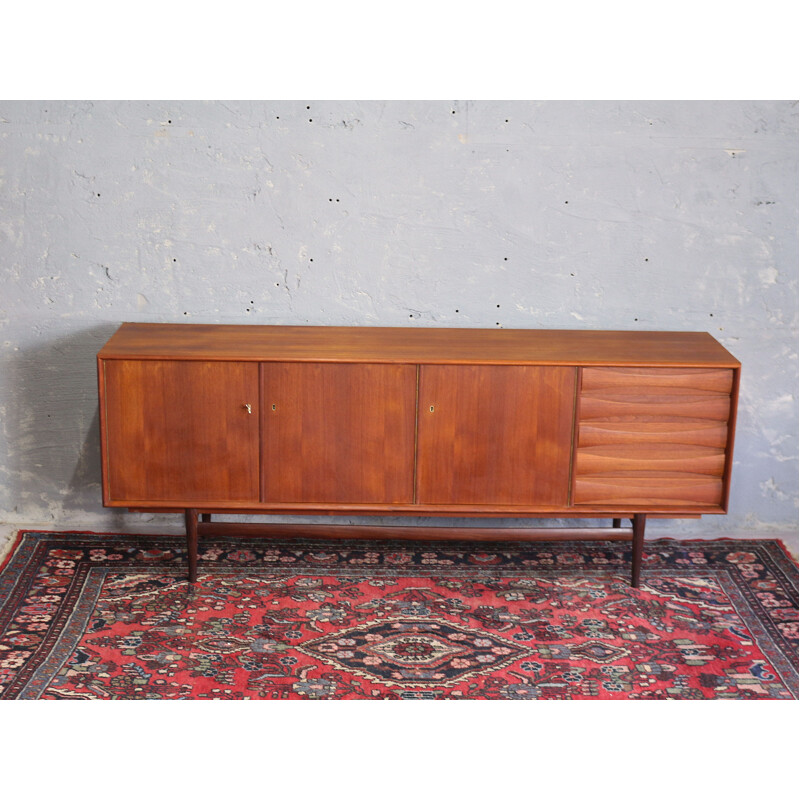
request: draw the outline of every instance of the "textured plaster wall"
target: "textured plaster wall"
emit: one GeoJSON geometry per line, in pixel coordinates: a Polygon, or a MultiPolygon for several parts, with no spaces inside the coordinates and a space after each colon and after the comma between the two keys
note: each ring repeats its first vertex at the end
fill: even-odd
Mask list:
{"type": "Polygon", "coordinates": [[[0,521],[121,524],[123,512],[102,510],[94,353],[124,320],[246,323],[709,330],[744,363],[730,515],[683,523],[682,531],[792,529],[797,523],[798,116],[795,102],[0,102],[0,521]]]}

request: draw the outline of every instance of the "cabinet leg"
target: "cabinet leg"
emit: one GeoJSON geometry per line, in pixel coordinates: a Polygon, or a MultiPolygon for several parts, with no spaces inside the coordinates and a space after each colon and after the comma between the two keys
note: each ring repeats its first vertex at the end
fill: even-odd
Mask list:
{"type": "Polygon", "coordinates": [[[646,519],[646,514],[634,514],[632,521],[633,529],[632,552],[632,563],[631,584],[633,588],[638,588],[640,584],[640,577],[642,561],[644,538],[646,519]]]}
{"type": "Polygon", "coordinates": [[[189,583],[195,583],[197,579],[198,545],[198,533],[197,529],[198,517],[198,513],[196,509],[186,509],[185,514],[185,525],[186,529],[189,571],[189,583]]]}
{"type": "Polygon", "coordinates": [[[621,518],[614,518],[613,520],[612,527],[616,529],[617,528],[621,528],[621,518]]]}

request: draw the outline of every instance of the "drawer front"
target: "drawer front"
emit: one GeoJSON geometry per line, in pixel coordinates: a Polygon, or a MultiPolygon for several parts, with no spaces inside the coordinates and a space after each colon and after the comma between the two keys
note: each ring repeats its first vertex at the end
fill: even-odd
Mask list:
{"type": "Polygon", "coordinates": [[[610,389],[619,388],[637,391],[643,387],[659,387],[671,390],[687,388],[694,392],[710,391],[730,395],[733,383],[733,369],[704,369],[644,368],[587,368],[582,369],[582,389],[590,392],[599,389],[610,389]]]}
{"type": "Polygon", "coordinates": [[[721,507],[725,494],[724,478],[726,471],[734,373],[729,369],[616,368],[583,368],[578,406],[574,471],[573,503],[577,505],[653,507],[676,508],[721,507]]]}
{"type": "Polygon", "coordinates": [[[580,496],[582,503],[596,505],[634,506],[648,504],[670,507],[685,506],[716,506],[722,503],[722,482],[718,477],[674,472],[628,473],[615,473],[583,474],[576,479],[576,494],[580,496]]]}

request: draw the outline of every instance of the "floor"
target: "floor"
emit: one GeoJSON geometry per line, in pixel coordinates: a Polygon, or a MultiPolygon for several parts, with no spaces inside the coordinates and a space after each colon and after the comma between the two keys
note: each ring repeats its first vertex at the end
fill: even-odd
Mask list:
{"type": "MultiPolygon", "coordinates": [[[[91,530],[109,532],[140,532],[182,534],[183,528],[178,525],[165,526],[151,521],[139,521],[134,515],[125,517],[124,528],[107,524],[56,526],[51,524],[31,523],[25,525],[18,523],[0,523],[0,560],[1,562],[15,532],[21,529],[46,530],[91,530]]],[[[729,532],[724,538],[763,539],[780,539],[797,562],[800,549],[797,531],[782,532],[774,530],[761,531],[729,532]]],[[[645,539],[663,536],[679,539],[707,539],[722,538],[719,532],[710,532],[706,535],[695,533],[682,535],[679,529],[667,532],[663,529],[649,531],[645,539]]]]}

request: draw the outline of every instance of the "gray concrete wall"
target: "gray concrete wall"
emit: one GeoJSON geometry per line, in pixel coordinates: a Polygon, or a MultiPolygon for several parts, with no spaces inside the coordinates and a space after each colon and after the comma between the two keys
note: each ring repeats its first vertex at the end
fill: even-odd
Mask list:
{"type": "Polygon", "coordinates": [[[122,524],[121,514],[101,507],[94,353],[124,320],[246,323],[707,330],[744,363],[730,515],[683,524],[683,531],[787,529],[797,526],[798,117],[795,102],[297,102],[0,102],[0,521],[65,524],[122,524]]]}

